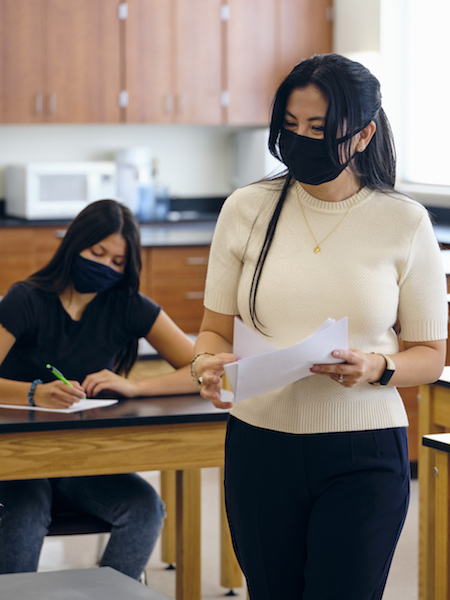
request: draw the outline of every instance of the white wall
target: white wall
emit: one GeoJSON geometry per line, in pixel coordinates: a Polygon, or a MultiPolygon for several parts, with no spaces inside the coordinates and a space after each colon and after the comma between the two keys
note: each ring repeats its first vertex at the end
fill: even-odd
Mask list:
{"type": "Polygon", "coordinates": [[[224,127],[202,127],[170,125],[122,125],[0,125],[0,199],[5,197],[5,184],[4,167],[8,164],[30,161],[93,160],[113,160],[116,151],[131,145],[148,145],[158,160],[160,181],[168,184],[172,195],[184,197],[220,196],[229,194],[233,190],[230,178],[229,154],[230,136],[235,129],[224,127]]]}
{"type": "Polygon", "coordinates": [[[394,135],[397,153],[397,168],[398,178],[402,179],[403,169],[404,111],[399,102],[399,87],[405,84],[401,76],[402,72],[401,63],[404,50],[404,41],[401,37],[397,24],[401,18],[403,5],[407,0],[334,0],[335,16],[333,29],[334,43],[334,51],[364,64],[380,80],[383,107],[389,119],[394,135]]]}
{"type": "Polygon", "coordinates": [[[369,52],[379,52],[380,48],[380,6],[381,0],[334,0],[334,24],[333,28],[334,44],[334,51],[340,54],[348,55],[352,53],[369,52]]]}

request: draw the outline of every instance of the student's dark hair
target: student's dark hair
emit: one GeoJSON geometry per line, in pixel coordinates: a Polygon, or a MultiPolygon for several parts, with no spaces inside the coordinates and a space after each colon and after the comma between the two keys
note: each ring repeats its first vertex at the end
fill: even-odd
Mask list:
{"type": "MultiPolygon", "coordinates": [[[[386,192],[393,191],[395,183],[396,157],[391,128],[381,105],[381,96],[379,80],[365,67],[359,63],[337,54],[315,55],[301,61],[293,69],[280,85],[273,100],[269,139],[269,149],[272,155],[282,161],[279,145],[280,135],[284,126],[286,106],[290,95],[293,90],[313,85],[321,91],[328,104],[324,128],[324,137],[331,158],[338,164],[337,142],[338,138],[356,133],[373,121],[376,126],[376,131],[365,150],[351,158],[351,141],[350,137],[341,144],[344,161],[352,159],[349,164],[362,187],[386,192]]],[[[261,325],[256,315],[256,295],[263,267],[272,242],[278,220],[289,186],[293,181],[289,172],[270,222],[255,270],[250,293],[250,315],[255,326],[261,325]]]]}
{"type": "MultiPolygon", "coordinates": [[[[123,289],[131,294],[137,291],[139,287],[141,266],[140,239],[139,227],[135,218],[129,209],[115,200],[106,199],[94,202],[90,204],[78,214],[69,227],[56,252],[48,264],[27,278],[26,282],[42,291],[52,295],[59,295],[72,283],[72,267],[75,257],[82,251],[89,248],[111,235],[117,233],[121,234],[126,241],[127,249],[127,258],[123,277],[115,287],[123,289]]],[[[127,374],[136,360],[137,352],[137,340],[133,340],[120,353],[116,361],[115,370],[127,374]]]]}

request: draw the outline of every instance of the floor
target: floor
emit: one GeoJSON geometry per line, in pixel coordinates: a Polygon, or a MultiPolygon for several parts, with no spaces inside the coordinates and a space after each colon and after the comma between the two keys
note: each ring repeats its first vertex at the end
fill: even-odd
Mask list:
{"type": "MultiPolygon", "coordinates": [[[[220,575],[219,552],[219,513],[220,473],[218,469],[203,469],[202,477],[202,600],[215,600],[224,596],[229,590],[223,588],[219,585],[220,575]]],[[[418,534],[418,489],[417,480],[413,480],[410,506],[406,522],[397,548],[383,600],[417,600],[418,595],[417,576],[418,534]]],[[[52,570],[68,568],[87,568],[95,566],[99,549],[104,540],[99,536],[73,536],[64,538],[47,538],[41,555],[40,570],[52,570]]],[[[160,548],[158,544],[150,560],[147,570],[148,584],[154,589],[162,592],[173,598],[175,597],[175,571],[166,569],[167,565],[160,561],[160,548]]],[[[159,492],[159,472],[149,472],[143,474],[159,492]]],[[[239,598],[246,599],[245,588],[235,589],[239,598]]]]}

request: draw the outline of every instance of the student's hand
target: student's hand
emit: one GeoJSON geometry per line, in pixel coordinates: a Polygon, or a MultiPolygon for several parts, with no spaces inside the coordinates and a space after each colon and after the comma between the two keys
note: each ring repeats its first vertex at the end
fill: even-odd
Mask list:
{"type": "Polygon", "coordinates": [[[46,408],[57,408],[64,409],[69,408],[73,404],[86,397],[85,389],[76,381],[70,381],[73,387],[70,386],[59,380],[37,385],[35,389],[33,399],[36,406],[46,408]]]}
{"type": "Polygon", "coordinates": [[[197,361],[194,368],[196,377],[201,379],[200,395],[204,398],[209,400],[218,408],[226,409],[233,407],[233,402],[223,402],[220,398],[220,392],[222,388],[222,376],[224,373],[224,365],[235,361],[233,354],[223,353],[212,356],[205,356],[205,358],[197,361]]]}
{"type": "Polygon", "coordinates": [[[82,386],[86,391],[87,397],[93,398],[103,391],[108,390],[116,393],[124,397],[133,397],[139,394],[135,382],[132,380],[127,379],[107,369],[102,370],[88,375],[83,382],[82,386]]]}

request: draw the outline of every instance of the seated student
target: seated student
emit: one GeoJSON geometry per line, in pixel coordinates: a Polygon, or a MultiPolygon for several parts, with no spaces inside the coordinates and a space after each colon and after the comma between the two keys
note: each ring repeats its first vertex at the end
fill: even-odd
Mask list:
{"type": "MultiPolygon", "coordinates": [[[[47,265],[24,281],[14,285],[0,303],[0,397],[3,404],[66,408],[85,396],[92,397],[106,390],[122,396],[146,396],[195,392],[198,388],[189,376],[193,344],[158,305],[138,292],[141,265],[139,230],[135,219],[127,208],[114,200],[101,200],[87,206],[73,221],[54,256],[47,265]],[[171,373],[129,381],[116,373],[128,374],[137,356],[137,341],[142,336],[176,369],[171,373]],[[47,362],[54,365],[69,379],[72,387],[55,378],[46,367],[47,362]]],[[[136,474],[0,482],[0,500],[5,508],[0,527],[0,573],[36,571],[42,544],[50,522],[52,505],[63,504],[98,516],[112,524],[111,536],[99,565],[112,567],[134,578],[139,578],[147,563],[161,529],[164,516],[164,505],[153,488],[136,474]]]]}

